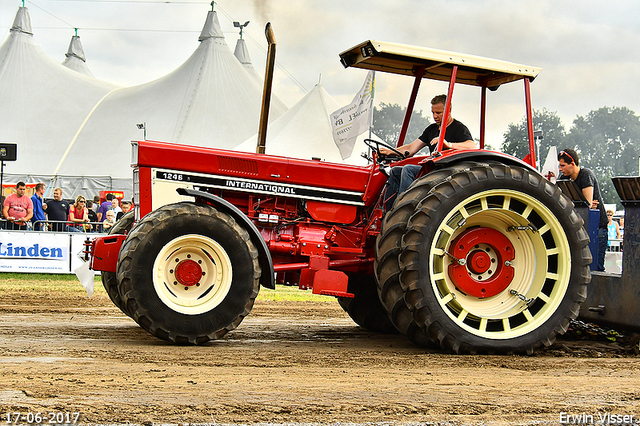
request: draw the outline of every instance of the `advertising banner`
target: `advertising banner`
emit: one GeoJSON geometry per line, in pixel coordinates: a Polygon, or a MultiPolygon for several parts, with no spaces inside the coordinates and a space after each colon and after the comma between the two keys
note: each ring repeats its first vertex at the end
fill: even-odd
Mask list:
{"type": "Polygon", "coordinates": [[[83,243],[88,236],[92,238],[104,234],[64,233],[28,231],[24,232],[16,231],[0,231],[0,272],[41,273],[70,274],[83,263],[77,256],[83,249],[83,243]]]}

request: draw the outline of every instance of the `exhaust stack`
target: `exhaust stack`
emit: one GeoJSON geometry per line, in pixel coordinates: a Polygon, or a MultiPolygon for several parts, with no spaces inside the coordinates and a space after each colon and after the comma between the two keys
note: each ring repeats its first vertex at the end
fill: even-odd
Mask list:
{"type": "Polygon", "coordinates": [[[272,87],[273,76],[275,63],[276,43],[275,37],[270,23],[267,23],[265,30],[265,35],[268,43],[268,47],[266,67],[264,82],[263,96],[258,135],[256,153],[265,154],[267,129],[272,87]]]}

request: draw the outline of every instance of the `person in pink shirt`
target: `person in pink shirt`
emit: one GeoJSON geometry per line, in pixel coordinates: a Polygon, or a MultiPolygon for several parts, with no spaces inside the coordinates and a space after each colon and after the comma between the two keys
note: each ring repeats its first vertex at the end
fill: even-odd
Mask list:
{"type": "Polygon", "coordinates": [[[27,230],[27,224],[31,219],[33,215],[33,204],[31,199],[25,195],[26,191],[26,184],[23,182],[18,182],[16,186],[16,192],[8,196],[3,203],[2,215],[7,221],[5,228],[11,230],[27,230]]]}

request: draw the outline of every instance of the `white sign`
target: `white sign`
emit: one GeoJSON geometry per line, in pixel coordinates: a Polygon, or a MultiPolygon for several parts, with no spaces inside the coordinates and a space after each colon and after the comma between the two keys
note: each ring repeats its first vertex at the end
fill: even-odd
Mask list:
{"type": "Polygon", "coordinates": [[[83,263],[77,256],[83,249],[83,244],[87,237],[93,238],[105,234],[65,233],[29,231],[0,231],[0,272],[41,273],[47,273],[70,274],[83,263]]]}

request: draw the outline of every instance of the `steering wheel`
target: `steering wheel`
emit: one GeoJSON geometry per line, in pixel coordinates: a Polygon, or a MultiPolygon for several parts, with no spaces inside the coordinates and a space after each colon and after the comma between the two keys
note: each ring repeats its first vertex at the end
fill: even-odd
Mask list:
{"type": "Polygon", "coordinates": [[[386,142],[372,139],[364,139],[364,143],[370,148],[376,152],[377,156],[380,160],[384,160],[390,157],[394,157],[396,156],[402,159],[406,158],[406,155],[398,150],[397,148],[393,147],[386,142]],[[389,155],[383,154],[380,150],[380,146],[388,149],[392,151],[396,155],[389,155]]]}

